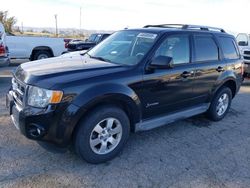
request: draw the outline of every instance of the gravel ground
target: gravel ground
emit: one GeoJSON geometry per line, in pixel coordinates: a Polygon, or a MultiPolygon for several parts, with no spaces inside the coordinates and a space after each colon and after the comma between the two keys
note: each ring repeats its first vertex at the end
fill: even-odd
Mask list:
{"type": "Polygon", "coordinates": [[[250,187],[250,126],[249,122],[250,116],[250,81],[246,82],[242,87],[239,93],[232,103],[232,107],[225,119],[220,122],[212,122],[201,116],[194,117],[186,120],[177,122],[170,125],[146,132],[132,134],[127,145],[119,156],[110,162],[98,165],[92,165],[83,161],[74,154],[70,152],[62,153],[52,153],[47,151],[41,147],[35,142],[27,139],[19,133],[11,122],[9,117],[5,108],[5,94],[9,86],[10,78],[6,77],[0,77],[0,187],[115,187],[191,187],[230,187],[234,188],[241,187],[250,187]]]}

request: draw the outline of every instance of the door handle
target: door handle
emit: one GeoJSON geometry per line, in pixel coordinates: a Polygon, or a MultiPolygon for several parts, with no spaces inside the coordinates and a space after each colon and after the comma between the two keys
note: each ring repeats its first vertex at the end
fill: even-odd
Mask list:
{"type": "Polygon", "coordinates": [[[224,70],[224,68],[220,66],[215,70],[218,72],[223,72],[224,70]]]}
{"type": "Polygon", "coordinates": [[[181,75],[181,77],[185,78],[189,77],[193,75],[193,71],[189,72],[188,71],[184,71],[181,75]]]}

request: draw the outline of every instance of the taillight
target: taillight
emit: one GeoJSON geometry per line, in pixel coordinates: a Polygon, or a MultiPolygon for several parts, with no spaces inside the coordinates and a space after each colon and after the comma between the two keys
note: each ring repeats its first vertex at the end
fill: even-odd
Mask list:
{"type": "Polygon", "coordinates": [[[65,47],[66,48],[68,48],[68,45],[71,40],[72,39],[64,39],[65,47]]]}
{"type": "Polygon", "coordinates": [[[6,54],[6,50],[4,45],[2,44],[0,44],[0,56],[5,56],[6,54]]]}

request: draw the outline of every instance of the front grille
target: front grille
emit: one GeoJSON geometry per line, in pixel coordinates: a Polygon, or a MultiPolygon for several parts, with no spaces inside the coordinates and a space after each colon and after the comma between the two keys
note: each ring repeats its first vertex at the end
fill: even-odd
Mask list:
{"type": "Polygon", "coordinates": [[[244,51],[244,54],[249,55],[250,55],[250,51],[244,51]]]}
{"type": "Polygon", "coordinates": [[[250,56],[244,56],[245,61],[246,60],[250,60],[250,56]]]}
{"type": "Polygon", "coordinates": [[[21,83],[21,82],[14,78],[12,78],[12,85],[13,97],[16,103],[17,103],[22,106],[23,105],[24,99],[26,88],[25,84],[21,83]]]}

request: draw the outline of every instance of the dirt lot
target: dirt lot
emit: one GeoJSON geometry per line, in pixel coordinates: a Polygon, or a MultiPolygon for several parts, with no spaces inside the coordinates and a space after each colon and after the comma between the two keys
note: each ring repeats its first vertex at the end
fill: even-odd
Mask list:
{"type": "MultiPolygon", "coordinates": [[[[10,83],[10,79],[7,75],[0,77],[0,187],[116,187],[206,187],[250,187],[250,81],[246,82],[233,102],[231,110],[224,120],[220,122],[212,122],[201,116],[195,117],[147,132],[132,134],[128,143],[123,151],[118,157],[111,161],[100,165],[91,165],[81,160],[74,154],[70,152],[62,153],[51,153],[39,146],[36,142],[28,140],[19,133],[11,122],[4,105],[5,101],[5,94],[10,83]]],[[[0,69],[0,75],[4,73],[0,69]]]]}

